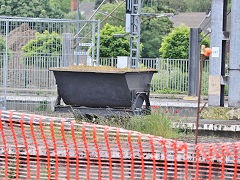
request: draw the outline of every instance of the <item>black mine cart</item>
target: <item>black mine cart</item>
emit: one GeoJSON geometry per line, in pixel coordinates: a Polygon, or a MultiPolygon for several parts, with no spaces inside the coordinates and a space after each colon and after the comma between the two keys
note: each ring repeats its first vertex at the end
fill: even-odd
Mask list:
{"type": "Polygon", "coordinates": [[[129,115],[138,115],[149,110],[150,106],[149,95],[150,89],[150,85],[153,74],[157,72],[156,70],[123,69],[111,68],[104,69],[104,67],[96,68],[78,68],[52,68],[49,70],[53,71],[56,81],[58,92],[58,96],[55,108],[55,111],[66,111],[73,110],[81,115],[98,115],[102,116],[129,115]],[[65,105],[60,105],[60,99],[62,99],[65,105]]]}

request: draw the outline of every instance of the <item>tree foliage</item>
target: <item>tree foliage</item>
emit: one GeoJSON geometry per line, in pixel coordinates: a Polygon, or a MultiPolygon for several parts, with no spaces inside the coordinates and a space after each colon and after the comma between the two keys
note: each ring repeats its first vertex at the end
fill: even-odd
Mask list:
{"type": "Polygon", "coordinates": [[[35,33],[35,39],[32,40],[22,48],[23,51],[26,56],[31,55],[46,56],[59,55],[62,49],[62,39],[60,35],[55,32],[51,33],[50,33],[47,31],[43,32],[45,33],[40,34],[39,32],[35,33]]]}
{"type": "MultiPolygon", "coordinates": [[[[120,26],[125,27],[125,3],[119,7],[118,8],[112,15],[115,17],[111,17],[111,15],[107,20],[100,24],[103,28],[107,23],[114,26],[120,26]],[[118,19],[114,18],[116,17],[120,19],[118,19]]],[[[118,5],[119,4],[115,4],[107,3],[103,5],[102,6],[99,11],[100,12],[102,12],[95,15],[95,19],[98,19],[103,20],[106,16],[106,15],[100,13],[103,13],[107,14],[111,13],[113,9],[115,9],[118,5]]]]}
{"type": "MultiPolygon", "coordinates": [[[[99,6],[102,2],[104,0],[95,0],[95,9],[99,7],[99,6]]],[[[116,1],[112,0],[106,0],[107,3],[110,3],[112,4],[116,1]]]]}
{"type": "MultiPolygon", "coordinates": [[[[141,19],[141,42],[143,45],[143,49],[141,53],[141,57],[159,57],[159,49],[161,46],[162,41],[163,37],[167,35],[171,30],[173,26],[173,23],[166,17],[157,18],[159,17],[153,17],[149,18],[148,16],[142,16],[141,19]]],[[[167,8],[158,4],[159,5],[150,7],[146,6],[142,8],[142,12],[151,13],[159,13],[157,14],[164,13],[172,13],[176,12],[172,9],[167,8]]]]}
{"type": "MultiPolygon", "coordinates": [[[[69,12],[64,15],[64,19],[78,19],[78,12],[76,11],[71,11],[73,12],[69,12]]],[[[83,14],[82,13],[80,19],[82,20],[86,20],[86,16],[83,14]]]]}
{"type": "Polygon", "coordinates": [[[58,8],[59,9],[63,12],[65,13],[69,13],[71,9],[71,0],[50,0],[50,4],[53,8],[53,6],[58,8]]]}
{"type": "Polygon", "coordinates": [[[125,56],[129,56],[130,54],[129,38],[124,37],[122,38],[118,37],[114,37],[113,34],[124,34],[124,28],[121,26],[115,26],[107,24],[106,24],[102,30],[100,32],[100,57],[110,57],[125,56]]]}
{"type": "MultiPolygon", "coordinates": [[[[48,57],[55,56],[61,56],[62,48],[62,37],[58,34],[55,32],[50,33],[47,31],[43,32],[45,33],[40,34],[39,32],[35,33],[35,39],[29,41],[29,43],[22,47],[23,55],[28,64],[31,64],[38,63],[39,57],[41,60],[41,58],[45,60],[48,61],[43,63],[47,66],[49,65],[46,63],[52,63],[51,60],[50,62],[48,57]]],[[[49,59],[52,60],[54,59],[49,59]]]]}
{"type": "MultiPolygon", "coordinates": [[[[163,38],[163,42],[159,51],[160,51],[161,55],[162,58],[177,59],[188,59],[189,49],[189,41],[190,29],[184,25],[178,27],[176,27],[173,29],[171,33],[163,38]]],[[[210,42],[209,37],[207,37],[200,43],[209,47],[210,42]]]]}
{"type": "Polygon", "coordinates": [[[182,12],[203,12],[207,11],[207,9],[211,7],[211,1],[213,0],[157,0],[157,3],[160,4],[161,7],[166,7],[181,11],[182,12]]]}
{"type": "Polygon", "coordinates": [[[187,11],[192,12],[205,12],[209,9],[207,8],[211,8],[211,4],[212,0],[200,0],[202,1],[196,0],[184,0],[187,5],[187,11]]]}
{"type": "Polygon", "coordinates": [[[44,17],[55,18],[59,18],[63,17],[63,12],[60,10],[55,6],[50,6],[50,4],[49,0],[30,0],[32,1],[26,0],[0,0],[0,15],[3,16],[10,16],[29,17],[39,17],[46,18],[44,17]]]}
{"type": "MultiPolygon", "coordinates": [[[[175,12],[174,8],[170,5],[168,4],[172,2],[169,0],[157,0],[155,1],[143,1],[142,6],[142,11],[146,11],[147,10],[148,12],[155,13],[159,13],[163,12],[166,13],[171,13],[175,12]]],[[[179,4],[180,1],[175,2],[178,4],[179,4]]]]}
{"type": "Polygon", "coordinates": [[[161,46],[162,41],[163,43],[163,37],[167,35],[171,30],[173,23],[166,17],[162,17],[164,18],[155,18],[149,19],[145,21],[143,19],[143,23],[141,25],[141,41],[143,44],[143,49],[141,55],[143,57],[159,57],[160,53],[159,54],[159,49],[161,46]]]}

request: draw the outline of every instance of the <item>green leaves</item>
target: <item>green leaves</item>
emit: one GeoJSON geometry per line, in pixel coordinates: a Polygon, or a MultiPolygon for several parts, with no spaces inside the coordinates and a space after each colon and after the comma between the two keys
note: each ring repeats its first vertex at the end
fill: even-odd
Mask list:
{"type": "Polygon", "coordinates": [[[141,54],[142,57],[159,57],[160,53],[159,54],[159,49],[161,46],[162,41],[163,43],[163,37],[167,35],[170,31],[173,23],[167,18],[165,17],[161,18],[154,18],[145,20],[146,18],[144,19],[143,17],[143,22],[141,25],[141,41],[143,44],[144,45],[143,50],[141,54]]]}
{"type": "Polygon", "coordinates": [[[0,1],[1,6],[0,7],[0,15],[3,16],[11,16],[30,17],[44,17],[55,18],[59,18],[63,17],[63,12],[60,10],[52,6],[50,6],[50,4],[48,0],[30,0],[32,1],[26,0],[9,0],[7,1],[0,1]]]}
{"type": "MultiPolygon", "coordinates": [[[[35,35],[35,39],[30,41],[29,42],[27,45],[23,46],[22,50],[24,55],[25,60],[29,63],[27,64],[32,64],[36,62],[37,57],[44,58],[44,59],[48,57],[61,56],[62,48],[62,37],[58,34],[55,32],[50,33],[47,31],[46,31],[42,34],[41,35],[38,31],[35,35]]],[[[49,60],[48,61],[48,63],[51,63],[49,60]]]]}
{"type": "Polygon", "coordinates": [[[213,0],[157,0],[158,8],[159,10],[163,8],[168,9],[166,8],[170,8],[181,11],[182,12],[204,12],[209,8],[211,7],[211,1],[213,0]]]}
{"type": "MultiPolygon", "coordinates": [[[[173,30],[169,35],[164,37],[163,40],[162,46],[159,50],[160,53],[162,58],[177,59],[188,59],[189,47],[189,43],[190,29],[184,25],[178,27],[175,27],[173,30]]],[[[200,43],[203,44],[204,44],[209,47],[210,42],[209,37],[207,37],[200,43]]]]}
{"type": "Polygon", "coordinates": [[[125,56],[129,56],[130,54],[129,38],[123,37],[125,38],[114,37],[113,34],[124,34],[125,32],[123,27],[121,26],[114,26],[107,24],[106,24],[102,30],[100,32],[100,57],[110,57],[125,56]]]}
{"type": "Polygon", "coordinates": [[[71,0],[50,0],[50,5],[53,7],[55,7],[65,13],[66,13],[70,12],[71,8],[71,0]]]}
{"type": "Polygon", "coordinates": [[[33,56],[31,55],[38,56],[50,56],[61,55],[62,47],[62,39],[60,36],[60,35],[55,32],[51,33],[51,34],[47,31],[46,31],[42,34],[41,35],[38,31],[35,35],[35,39],[30,41],[29,42],[27,45],[23,46],[22,50],[23,50],[25,56],[33,56]]]}
{"type": "Polygon", "coordinates": [[[164,37],[163,40],[162,46],[159,51],[162,55],[162,58],[179,59],[186,59],[188,58],[189,40],[189,32],[190,32],[189,28],[183,25],[179,27],[175,27],[171,33],[167,36],[164,37]]]}
{"type": "MultiPolygon", "coordinates": [[[[104,27],[106,23],[107,23],[114,26],[120,26],[124,27],[125,25],[125,3],[119,7],[114,13],[113,16],[115,17],[109,17],[105,22],[101,23],[101,26],[104,27]],[[120,19],[117,19],[118,18],[120,19]]],[[[114,4],[109,3],[102,5],[102,6],[99,11],[102,13],[96,13],[95,19],[98,19],[103,20],[106,16],[106,15],[112,12],[112,10],[119,4],[114,4]],[[103,13],[105,14],[100,14],[103,13]]]]}

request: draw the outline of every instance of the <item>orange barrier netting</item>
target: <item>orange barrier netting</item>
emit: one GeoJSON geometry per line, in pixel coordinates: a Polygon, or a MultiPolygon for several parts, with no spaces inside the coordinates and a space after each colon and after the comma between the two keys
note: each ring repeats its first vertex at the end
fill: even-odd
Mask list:
{"type": "Polygon", "coordinates": [[[0,111],[0,129],[1,133],[0,148],[0,178],[11,179],[116,179],[240,179],[240,143],[204,144],[195,145],[143,134],[136,132],[117,128],[86,123],[77,123],[73,121],[62,120],[58,118],[53,118],[7,111],[0,111]]]}

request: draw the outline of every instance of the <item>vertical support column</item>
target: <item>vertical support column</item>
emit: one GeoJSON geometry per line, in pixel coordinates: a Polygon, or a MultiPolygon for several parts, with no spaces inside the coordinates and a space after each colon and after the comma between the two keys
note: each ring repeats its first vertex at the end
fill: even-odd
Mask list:
{"type": "Polygon", "coordinates": [[[73,34],[69,33],[63,33],[63,37],[62,52],[63,61],[62,64],[63,67],[68,67],[70,65],[70,61],[71,61],[73,56],[72,47],[73,44],[72,43],[73,38],[74,38],[73,34]]]}
{"type": "Polygon", "coordinates": [[[131,33],[131,27],[132,29],[131,25],[132,27],[131,23],[131,19],[132,5],[132,0],[126,0],[126,14],[125,29],[126,34],[127,33],[131,33]]]}
{"type": "MultiPolygon", "coordinates": [[[[135,38],[136,38],[136,33],[134,33],[136,28],[135,26],[136,20],[133,14],[137,14],[135,10],[136,8],[135,4],[135,0],[131,0],[129,1],[130,7],[130,12],[129,10],[130,15],[126,14],[126,19],[129,15],[130,23],[130,31],[131,35],[130,39],[129,43],[130,41],[130,58],[131,68],[135,68],[136,66],[137,61],[136,58],[136,42],[137,42],[135,38]]],[[[128,22],[127,20],[126,23],[128,22]]]]}
{"type": "Polygon", "coordinates": [[[92,24],[92,51],[91,60],[91,64],[93,67],[93,62],[95,58],[95,33],[96,29],[95,31],[96,25],[96,24],[94,21],[92,24]]]}
{"type": "Polygon", "coordinates": [[[97,32],[98,36],[97,37],[97,67],[99,65],[99,61],[100,49],[100,25],[101,21],[99,19],[98,21],[98,28],[97,32]]]}
{"type": "MultiPolygon", "coordinates": [[[[78,14],[77,19],[79,21],[81,19],[80,6],[80,0],[78,0],[77,3],[77,10],[78,14]]],[[[80,61],[80,59],[79,55],[76,55],[76,65],[79,65],[80,61]]],[[[81,31],[80,30],[80,23],[81,22],[77,22],[77,32],[81,31]]],[[[79,52],[80,51],[80,47],[78,45],[76,48],[76,52],[79,52]]],[[[80,41],[78,37],[77,36],[76,43],[78,44],[80,41]]]]}
{"type": "Polygon", "coordinates": [[[240,1],[238,0],[232,0],[231,15],[231,27],[230,54],[229,73],[229,97],[228,95],[229,100],[228,104],[229,106],[240,107],[240,41],[239,37],[240,27],[240,10],[239,12],[240,6],[240,1]]]}
{"type": "Polygon", "coordinates": [[[138,1],[138,8],[137,15],[138,13],[137,20],[137,45],[136,60],[136,68],[139,68],[140,58],[140,46],[141,30],[141,21],[140,23],[141,19],[141,2],[143,1],[139,0],[138,1]]]}
{"type": "Polygon", "coordinates": [[[210,45],[213,51],[213,53],[210,57],[209,76],[208,100],[209,107],[210,106],[219,106],[224,104],[221,104],[221,78],[222,58],[222,54],[223,26],[224,6],[224,0],[212,0],[212,5],[211,26],[211,45],[210,45]]]}
{"type": "Polygon", "coordinates": [[[140,26],[141,8],[141,0],[127,0],[126,3],[126,32],[127,32],[131,33],[130,40],[130,54],[131,68],[139,68],[140,47],[140,26]]]}
{"type": "Polygon", "coordinates": [[[198,96],[199,85],[199,81],[200,57],[200,35],[201,31],[200,28],[191,28],[190,31],[189,51],[189,76],[188,91],[188,95],[191,96],[198,96]]]}
{"type": "Polygon", "coordinates": [[[7,87],[8,71],[8,57],[9,59],[8,54],[8,37],[9,25],[9,21],[6,21],[6,42],[5,44],[6,48],[5,53],[3,66],[4,68],[4,102],[3,106],[5,106],[2,108],[6,109],[7,103],[6,97],[7,95],[7,87]]]}

